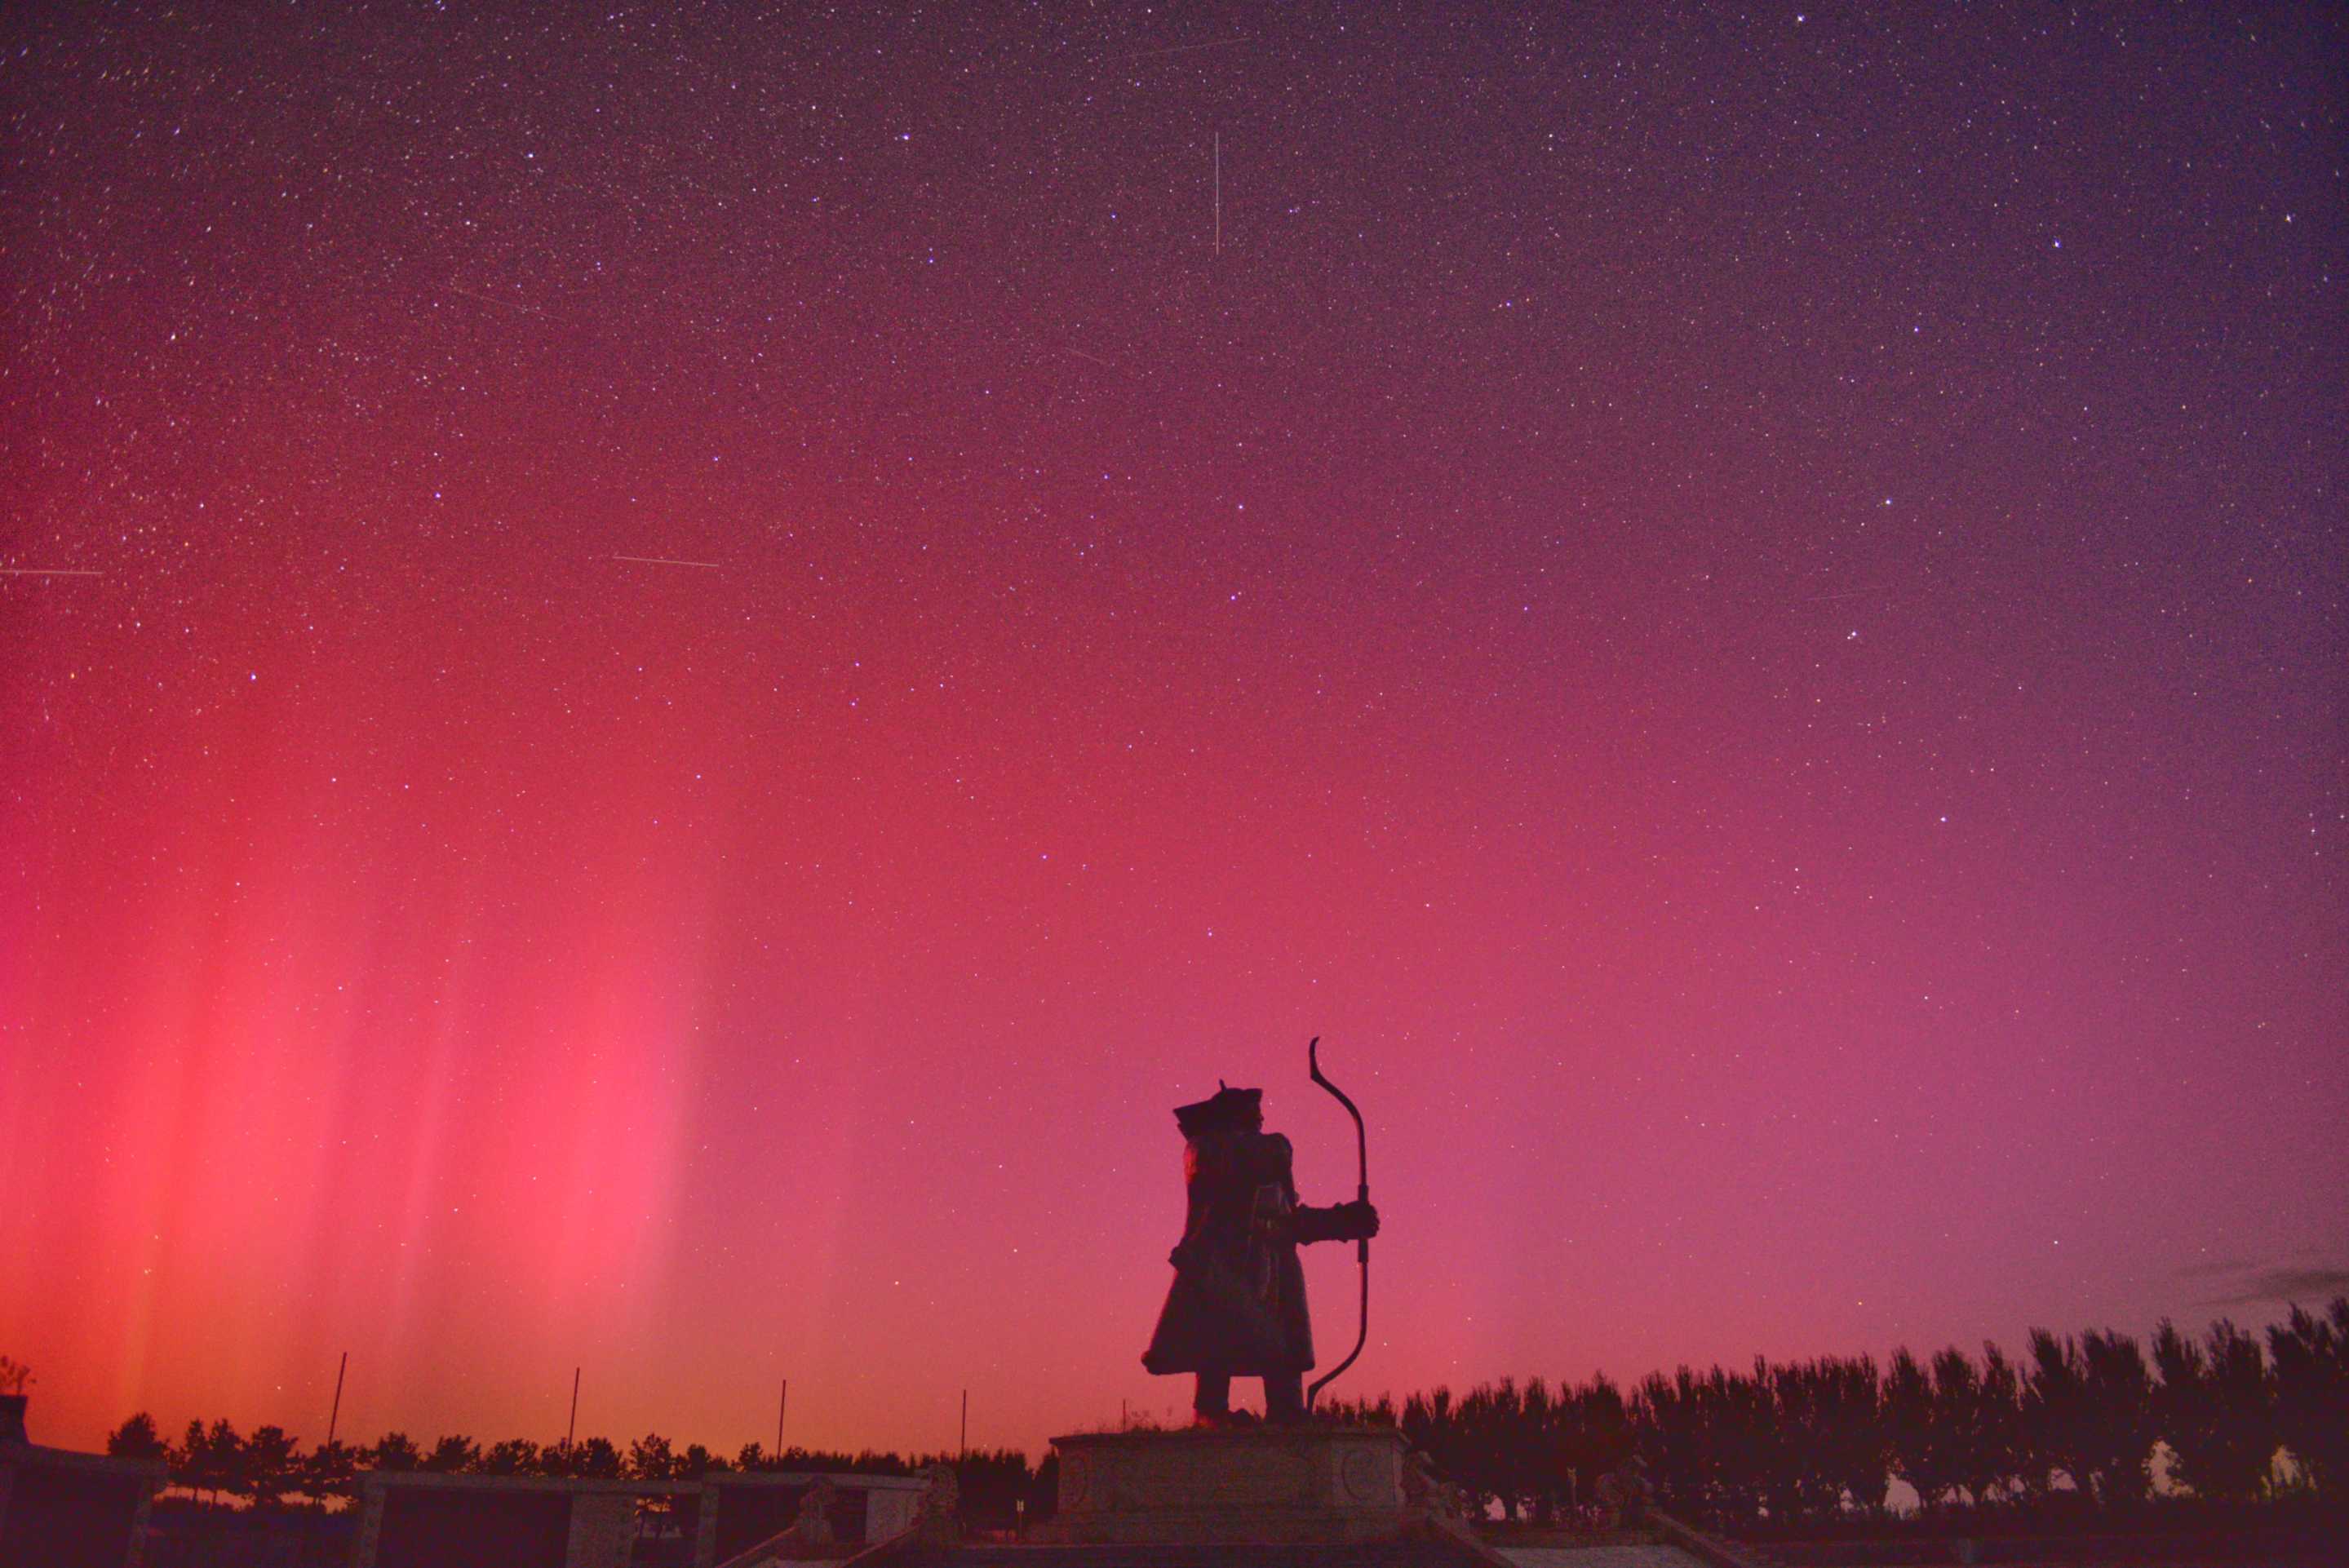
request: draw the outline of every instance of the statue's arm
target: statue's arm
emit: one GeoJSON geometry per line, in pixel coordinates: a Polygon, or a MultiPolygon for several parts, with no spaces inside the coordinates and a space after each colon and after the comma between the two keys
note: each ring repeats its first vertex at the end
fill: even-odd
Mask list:
{"type": "Polygon", "coordinates": [[[1293,1211],[1292,1219],[1295,1238],[1299,1245],[1326,1241],[1364,1241],[1377,1236],[1381,1225],[1375,1206],[1360,1201],[1319,1208],[1300,1205],[1293,1211]]]}
{"type": "Polygon", "coordinates": [[[1298,1203],[1293,1173],[1293,1145],[1281,1134],[1266,1134],[1265,1142],[1269,1160],[1290,1204],[1289,1224],[1293,1241],[1301,1245],[1325,1241],[1355,1241],[1371,1239],[1379,1233],[1379,1220],[1375,1208],[1366,1202],[1358,1202],[1317,1208],[1298,1203]]]}

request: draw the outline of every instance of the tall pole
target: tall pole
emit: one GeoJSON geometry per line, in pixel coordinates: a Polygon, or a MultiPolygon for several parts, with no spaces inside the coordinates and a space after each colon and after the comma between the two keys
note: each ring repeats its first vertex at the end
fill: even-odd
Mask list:
{"type": "Polygon", "coordinates": [[[327,1442],[332,1445],[335,1437],[345,1378],[347,1367],[348,1353],[347,1349],[342,1353],[330,1417],[327,1442]]]}
{"type": "Polygon", "coordinates": [[[566,1452],[570,1450],[575,1438],[576,1417],[582,1368],[574,1367],[574,1383],[571,1404],[570,1422],[567,1428],[564,1447],[566,1452]]]}
{"type": "Polygon", "coordinates": [[[779,1460],[783,1451],[784,1422],[788,1398],[788,1377],[782,1379],[779,1405],[777,1436],[775,1453],[779,1460]]]}
{"type": "Polygon", "coordinates": [[[961,1422],[958,1449],[958,1457],[968,1458],[968,1391],[966,1387],[962,1392],[961,1406],[961,1422]]]}

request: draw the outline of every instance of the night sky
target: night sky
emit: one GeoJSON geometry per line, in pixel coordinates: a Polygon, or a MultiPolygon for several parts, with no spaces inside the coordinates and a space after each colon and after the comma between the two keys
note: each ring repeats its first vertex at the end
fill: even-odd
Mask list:
{"type": "MultiPolygon", "coordinates": [[[[1259,1083],[1311,1202],[1351,1195],[1351,1125],[1304,1077],[1307,1037],[1366,1112],[1379,1240],[1370,1346],[1337,1394],[1939,1344],[2280,1311],[2349,1287],[2349,701],[2344,16],[2326,7],[1840,6],[933,8],[11,5],[0,47],[0,1349],[35,1366],[35,1438],[89,1447],[134,1409],[324,1434],[338,1353],[352,1352],[341,1433],[557,1437],[582,1364],[581,1434],[770,1442],[780,1377],[800,1442],[947,1447],[968,1387],[974,1443],[1019,1443],[1189,1398],[1139,1367],[1181,1219],[1176,1102],[1259,1083]]],[[[1352,1249],[1308,1254],[1326,1366],[1351,1341],[1352,1249]]]]}

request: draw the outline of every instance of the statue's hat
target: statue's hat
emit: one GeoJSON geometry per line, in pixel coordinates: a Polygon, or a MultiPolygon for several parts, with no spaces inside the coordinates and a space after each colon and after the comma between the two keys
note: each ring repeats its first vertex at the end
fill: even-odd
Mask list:
{"type": "Polygon", "coordinates": [[[1233,1088],[1219,1082],[1218,1092],[1210,1099],[1178,1107],[1174,1111],[1180,1130],[1187,1138],[1206,1132],[1236,1129],[1260,1113],[1262,1088],[1233,1088]]]}

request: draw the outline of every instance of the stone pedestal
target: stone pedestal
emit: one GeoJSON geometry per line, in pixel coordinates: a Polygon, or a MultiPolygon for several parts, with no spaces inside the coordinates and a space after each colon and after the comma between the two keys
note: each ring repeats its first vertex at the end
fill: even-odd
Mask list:
{"type": "Polygon", "coordinates": [[[1341,1542],[1394,1540],[1404,1532],[1403,1438],[1393,1429],[1308,1425],[1216,1430],[1137,1431],[1070,1435],[1052,1439],[1060,1457],[1059,1505],[1052,1534],[1069,1543],[1341,1542]]]}
{"type": "Polygon", "coordinates": [[[636,1531],[636,1497],[626,1493],[581,1492],[571,1501],[564,1568],[626,1568],[636,1531]]]}

